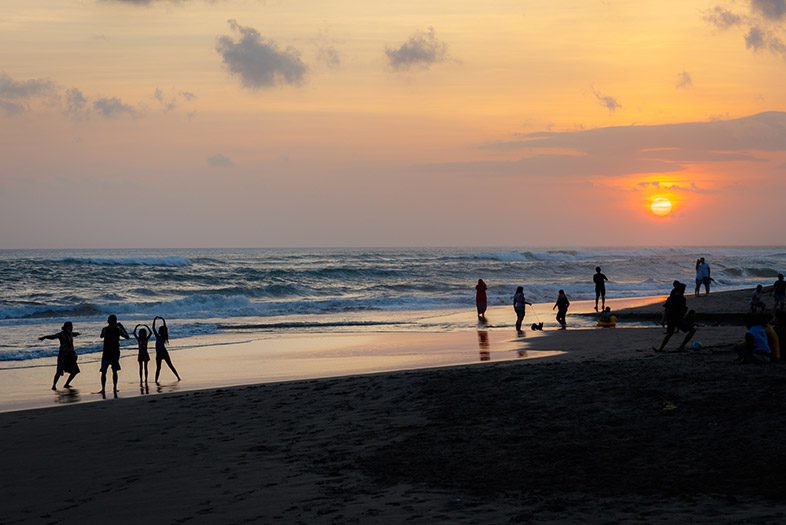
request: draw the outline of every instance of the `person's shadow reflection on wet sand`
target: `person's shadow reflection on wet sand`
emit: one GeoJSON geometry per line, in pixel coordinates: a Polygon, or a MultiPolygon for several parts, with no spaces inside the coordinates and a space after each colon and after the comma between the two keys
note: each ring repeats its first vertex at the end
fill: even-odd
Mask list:
{"type": "Polygon", "coordinates": [[[79,402],[81,399],[81,397],[78,390],[72,387],[68,389],[56,391],[55,403],[60,404],[66,404],[79,402]]]}
{"type": "Polygon", "coordinates": [[[489,335],[487,330],[478,330],[480,361],[490,361],[490,348],[489,335]]]}

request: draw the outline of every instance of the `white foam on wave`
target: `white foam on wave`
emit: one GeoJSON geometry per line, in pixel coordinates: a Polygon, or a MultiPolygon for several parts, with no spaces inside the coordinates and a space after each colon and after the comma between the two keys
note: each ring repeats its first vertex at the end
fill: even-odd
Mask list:
{"type": "Polygon", "coordinates": [[[114,257],[108,258],[86,257],[68,257],[61,259],[61,262],[69,263],[92,264],[96,265],[155,266],[182,267],[192,265],[190,260],[184,257],[172,256],[164,256],[162,257],[114,257]]]}

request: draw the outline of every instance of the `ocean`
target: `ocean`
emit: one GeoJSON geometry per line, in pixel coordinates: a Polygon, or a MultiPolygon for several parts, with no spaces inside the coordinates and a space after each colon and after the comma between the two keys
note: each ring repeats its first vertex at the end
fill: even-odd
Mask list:
{"type": "Polygon", "coordinates": [[[39,343],[36,336],[56,332],[66,319],[74,322],[75,330],[91,335],[77,340],[79,354],[97,352],[101,348],[97,334],[107,315],[115,313],[128,329],[139,323],[150,323],[154,315],[165,316],[172,326],[173,338],[220,332],[236,328],[272,331],[318,328],[333,330],[405,325],[412,329],[417,312],[474,308],[474,285],[480,277],[488,283],[489,306],[509,304],[516,286],[522,285],[529,301],[546,303],[555,300],[558,289],[564,289],[571,300],[594,299],[592,276],[596,265],[609,277],[608,296],[614,298],[667,294],[675,278],[687,283],[692,290],[695,260],[702,255],[710,263],[717,291],[773,283],[778,273],[786,270],[786,248],[714,248],[494,249],[486,248],[392,249],[188,249],[166,250],[0,250],[0,280],[3,292],[0,298],[0,365],[56,355],[57,347],[50,342],[39,343]]]}

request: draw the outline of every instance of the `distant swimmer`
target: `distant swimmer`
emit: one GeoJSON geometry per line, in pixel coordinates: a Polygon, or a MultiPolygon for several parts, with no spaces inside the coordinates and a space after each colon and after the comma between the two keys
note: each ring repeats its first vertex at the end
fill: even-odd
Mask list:
{"type": "Polygon", "coordinates": [[[525,316],[526,305],[532,306],[532,303],[526,301],[522,286],[518,286],[513,299],[513,306],[517,317],[516,328],[517,334],[522,336],[523,332],[521,329],[522,322],[525,316]]]}
{"type": "Polygon", "coordinates": [[[563,290],[559,290],[558,295],[556,302],[551,310],[557,309],[556,320],[560,324],[562,329],[566,329],[566,314],[570,304],[570,302],[567,296],[563,290]]]}
{"type": "Polygon", "coordinates": [[[772,291],[774,298],[774,304],[773,309],[776,311],[784,311],[784,304],[786,301],[786,280],[784,280],[784,275],[779,273],[777,279],[774,284],[772,291]]]}
{"type": "Polygon", "coordinates": [[[598,306],[599,299],[602,299],[602,303],[601,310],[605,309],[605,298],[606,294],[605,283],[608,279],[601,271],[601,267],[596,267],[595,270],[596,272],[593,276],[593,280],[595,288],[595,293],[596,297],[595,302],[595,311],[599,311],[598,306]]]}
{"type": "Polygon", "coordinates": [[[147,325],[138,324],[134,329],[133,334],[138,344],[138,360],[139,368],[140,386],[143,382],[143,370],[144,372],[144,383],[148,383],[148,363],[150,360],[148,349],[148,343],[153,334],[147,325]]]}
{"type": "Polygon", "coordinates": [[[487,309],[487,286],[485,282],[480,278],[476,286],[476,304],[478,317],[485,322],[485,313],[487,309]]]}
{"type": "Polygon", "coordinates": [[[51,390],[57,390],[56,386],[58,379],[66,373],[70,374],[64,385],[65,388],[71,388],[71,382],[80,371],[77,361],[78,357],[75,351],[73,338],[79,336],[79,332],[73,332],[73,326],[71,321],[64,323],[60,332],[50,335],[39,337],[39,341],[59,339],[60,344],[57,361],[57,366],[51,390]]]}
{"type": "Polygon", "coordinates": [[[102,329],[100,336],[104,341],[100,372],[101,372],[101,395],[105,397],[106,374],[109,367],[112,367],[113,377],[113,391],[116,398],[117,394],[118,372],[121,369],[119,361],[120,357],[120,338],[129,339],[129,335],[121,323],[118,322],[117,317],[113,314],[108,317],[107,326],[102,329]]]}
{"type": "Polygon", "coordinates": [[[155,381],[158,385],[162,361],[165,361],[168,366],[175,375],[179,382],[181,379],[172,362],[165,344],[169,343],[168,328],[165,319],[162,317],[156,316],[153,321],[153,333],[156,338],[156,366],[155,381]],[[156,323],[159,318],[162,322],[162,326],[157,329],[156,327],[156,323]]]}

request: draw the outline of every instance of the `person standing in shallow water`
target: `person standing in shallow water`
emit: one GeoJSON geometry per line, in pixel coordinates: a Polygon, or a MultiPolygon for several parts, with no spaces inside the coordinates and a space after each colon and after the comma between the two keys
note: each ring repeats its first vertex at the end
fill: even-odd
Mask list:
{"type": "Polygon", "coordinates": [[[485,314],[487,308],[487,286],[485,282],[480,278],[476,286],[476,304],[477,312],[478,316],[481,321],[486,321],[485,314]]]}
{"type": "Polygon", "coordinates": [[[517,317],[516,326],[516,330],[518,335],[522,335],[523,333],[521,329],[522,322],[525,316],[525,309],[526,305],[532,306],[532,303],[526,301],[523,291],[523,287],[519,286],[516,290],[513,300],[513,306],[517,317]]]}
{"type": "Polygon", "coordinates": [[[105,397],[106,372],[111,365],[113,375],[113,393],[117,396],[118,371],[121,369],[119,361],[120,357],[120,338],[129,339],[129,335],[121,323],[118,322],[117,317],[113,314],[108,317],[107,326],[102,329],[100,336],[103,340],[103,350],[101,362],[101,395],[105,397]]]}
{"type": "Polygon", "coordinates": [[[564,290],[559,290],[558,297],[553,309],[557,309],[556,320],[560,324],[562,329],[566,329],[566,314],[570,304],[570,302],[565,293],[564,290]]]}
{"type": "Polygon", "coordinates": [[[606,294],[605,283],[608,279],[601,271],[601,267],[596,267],[595,270],[596,272],[593,276],[593,280],[595,288],[595,293],[596,297],[595,302],[595,311],[599,311],[598,306],[599,299],[602,299],[602,305],[601,310],[605,310],[605,296],[606,294]]]}
{"type": "Polygon", "coordinates": [[[60,332],[50,335],[39,337],[39,341],[59,339],[60,344],[57,361],[57,367],[53,381],[52,390],[56,391],[57,380],[65,373],[70,374],[64,385],[65,388],[71,388],[70,384],[75,377],[80,371],[77,361],[78,358],[74,348],[73,338],[79,336],[79,332],[73,332],[73,326],[70,321],[64,323],[60,332]]]}

